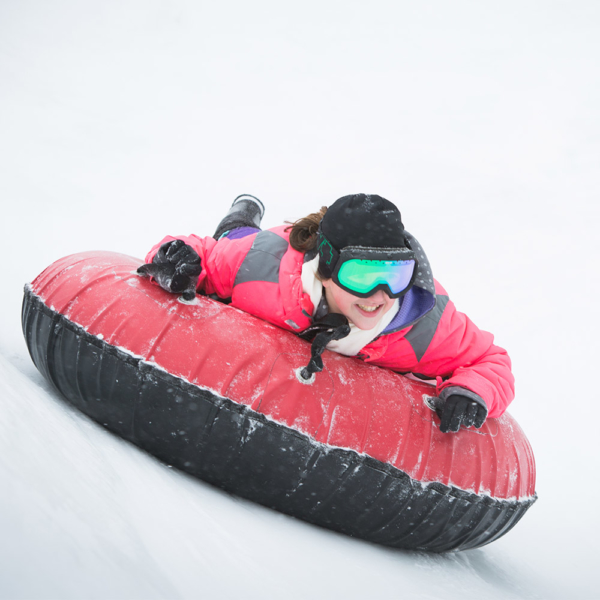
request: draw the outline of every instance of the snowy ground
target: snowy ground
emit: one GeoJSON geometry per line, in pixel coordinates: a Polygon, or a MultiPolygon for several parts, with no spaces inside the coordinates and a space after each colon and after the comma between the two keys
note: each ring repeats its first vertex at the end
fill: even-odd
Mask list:
{"type": "Polygon", "coordinates": [[[595,373],[599,365],[597,316],[600,131],[600,4],[595,1],[411,2],[406,0],[277,2],[273,1],[122,0],[84,1],[3,0],[0,4],[0,224],[3,251],[0,318],[0,599],[162,598],[598,598],[596,545],[600,530],[595,373]],[[513,532],[484,549],[442,556],[387,550],[318,529],[228,495],[174,471],[105,432],[62,403],[33,367],[22,339],[19,316],[22,286],[56,258],[78,251],[104,249],[140,256],[166,233],[210,234],[236,194],[253,192],[267,203],[266,227],[296,218],[355,190],[379,193],[398,203],[408,229],[424,244],[437,275],[458,305],[511,352],[519,390],[511,410],[530,438],[537,458],[539,500],[513,532]]]}

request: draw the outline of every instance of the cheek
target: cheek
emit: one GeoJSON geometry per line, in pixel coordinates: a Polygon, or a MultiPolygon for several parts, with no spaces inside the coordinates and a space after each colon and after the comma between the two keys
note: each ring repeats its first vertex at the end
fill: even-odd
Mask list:
{"type": "Polygon", "coordinates": [[[347,315],[351,309],[356,297],[352,295],[335,285],[328,285],[326,292],[327,297],[332,300],[335,304],[334,308],[347,315]]]}
{"type": "Polygon", "coordinates": [[[345,311],[350,310],[352,306],[357,299],[356,297],[344,291],[339,288],[335,289],[335,296],[336,302],[341,309],[345,311]]]}

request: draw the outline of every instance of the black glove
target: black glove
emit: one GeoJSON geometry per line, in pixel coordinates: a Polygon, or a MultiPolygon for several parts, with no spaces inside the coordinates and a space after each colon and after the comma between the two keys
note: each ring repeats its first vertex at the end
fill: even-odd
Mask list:
{"type": "Polygon", "coordinates": [[[155,255],[151,264],[145,264],[139,267],[137,271],[140,275],[152,276],[160,286],[168,292],[182,294],[185,300],[192,300],[195,296],[198,279],[202,269],[200,257],[192,247],[186,244],[180,239],[163,244],[155,255]]]}
{"type": "Polygon", "coordinates": [[[444,433],[451,432],[458,432],[461,426],[480,428],[483,424],[487,416],[488,411],[486,407],[479,403],[462,395],[453,394],[437,406],[436,411],[441,420],[440,431],[444,433]]]}

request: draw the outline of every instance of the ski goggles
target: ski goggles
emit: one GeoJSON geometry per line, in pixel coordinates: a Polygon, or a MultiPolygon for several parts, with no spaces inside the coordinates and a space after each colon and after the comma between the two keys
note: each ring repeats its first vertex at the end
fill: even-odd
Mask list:
{"type": "Polygon", "coordinates": [[[321,233],[319,251],[325,262],[326,269],[330,271],[332,280],[344,290],[358,297],[368,297],[381,289],[391,298],[398,298],[407,292],[413,283],[417,273],[417,262],[413,251],[407,248],[387,248],[347,247],[338,252],[321,233]]]}
{"type": "Polygon", "coordinates": [[[361,297],[368,297],[381,289],[392,298],[397,298],[403,295],[411,286],[416,275],[416,262],[413,251],[406,249],[378,249],[355,247],[347,247],[341,251],[339,260],[333,273],[333,280],[338,286],[354,295],[361,297]]]}

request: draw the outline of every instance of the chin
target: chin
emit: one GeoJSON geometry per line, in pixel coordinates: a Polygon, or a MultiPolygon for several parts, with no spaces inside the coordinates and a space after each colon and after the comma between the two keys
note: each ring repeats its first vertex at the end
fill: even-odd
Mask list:
{"type": "Polygon", "coordinates": [[[349,319],[358,329],[365,330],[370,330],[376,327],[379,322],[380,322],[380,318],[371,320],[366,320],[362,318],[355,319],[349,319]]]}

